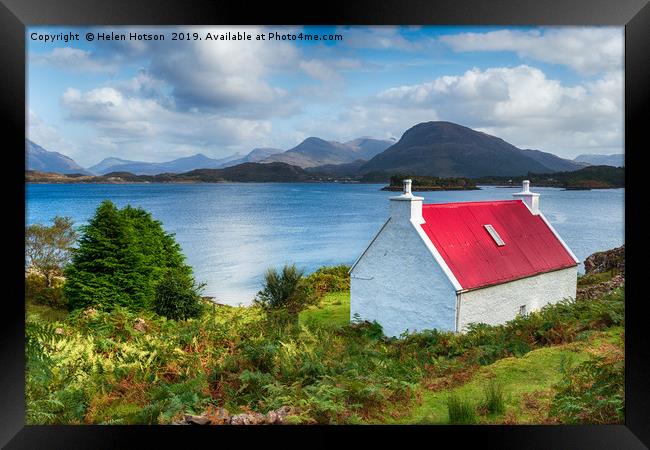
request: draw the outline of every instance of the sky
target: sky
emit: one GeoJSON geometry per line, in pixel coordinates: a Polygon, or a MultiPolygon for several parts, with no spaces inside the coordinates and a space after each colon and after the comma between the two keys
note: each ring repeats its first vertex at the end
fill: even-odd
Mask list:
{"type": "Polygon", "coordinates": [[[27,137],[47,149],[65,154],[86,168],[109,156],[142,161],[164,161],[200,153],[217,159],[263,146],[288,150],[310,136],[345,142],[362,136],[399,139],[405,131],[418,123],[437,120],[450,121],[497,136],[519,147],[537,149],[571,159],[582,153],[604,154],[623,153],[624,143],[624,29],[620,27],[477,27],[445,26],[399,27],[110,27],[28,27],[27,32],[27,137]],[[208,40],[228,32],[251,35],[251,40],[208,40]],[[300,34],[342,36],[341,40],[300,40],[300,34]],[[130,33],[166,36],[164,41],[129,39],[130,33]],[[97,34],[125,33],[127,40],[101,40],[97,34]],[[268,39],[270,33],[296,36],[296,40],[268,39]],[[81,39],[65,42],[59,38],[69,33],[78,33],[81,39]],[[189,40],[172,40],[172,32],[190,36],[189,40]],[[45,42],[45,36],[60,37],[53,42],[45,42]]]}

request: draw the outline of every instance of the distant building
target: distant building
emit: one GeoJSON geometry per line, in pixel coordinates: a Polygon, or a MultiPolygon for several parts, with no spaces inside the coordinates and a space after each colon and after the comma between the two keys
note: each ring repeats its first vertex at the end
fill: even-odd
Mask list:
{"type": "Polygon", "coordinates": [[[386,335],[395,336],[405,331],[419,331],[427,329],[462,331],[471,323],[499,324],[565,298],[575,298],[576,293],[578,260],[541,212],[539,208],[539,194],[529,191],[529,180],[523,181],[523,191],[515,194],[515,200],[432,204],[423,205],[423,198],[411,194],[411,180],[405,180],[403,194],[390,198],[390,216],[351,268],[351,316],[380,323],[386,335]]]}

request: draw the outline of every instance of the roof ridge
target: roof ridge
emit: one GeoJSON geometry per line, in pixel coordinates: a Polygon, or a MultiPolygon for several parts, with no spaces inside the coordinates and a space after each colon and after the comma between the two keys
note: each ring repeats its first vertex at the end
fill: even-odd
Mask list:
{"type": "Polygon", "coordinates": [[[493,204],[497,203],[499,204],[508,203],[512,203],[521,202],[521,200],[487,200],[485,201],[458,202],[434,203],[429,203],[421,205],[424,207],[437,207],[450,206],[448,207],[455,206],[464,205],[487,204],[493,204]]]}

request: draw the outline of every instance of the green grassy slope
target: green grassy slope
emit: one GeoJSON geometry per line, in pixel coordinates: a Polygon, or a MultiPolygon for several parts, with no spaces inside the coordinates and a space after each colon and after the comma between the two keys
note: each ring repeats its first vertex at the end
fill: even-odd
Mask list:
{"type": "Polygon", "coordinates": [[[520,424],[544,422],[549,398],[553,385],[559,382],[564,371],[588,359],[605,341],[622,345],[622,327],[614,327],[604,332],[596,332],[588,340],[563,345],[541,348],[530,352],[519,358],[511,357],[502,359],[477,371],[468,382],[452,389],[436,391],[429,391],[424,387],[420,387],[421,401],[406,414],[396,418],[391,418],[385,423],[406,424],[448,424],[447,399],[453,393],[477,405],[484,399],[484,388],[491,379],[502,386],[505,396],[506,410],[504,414],[495,414],[479,416],[479,423],[503,423],[509,420],[520,424]]]}
{"type": "Polygon", "coordinates": [[[320,305],[311,307],[301,313],[299,320],[303,324],[313,323],[314,325],[334,327],[341,327],[347,325],[350,320],[350,296],[349,292],[335,292],[326,294],[321,301],[320,305]]]}

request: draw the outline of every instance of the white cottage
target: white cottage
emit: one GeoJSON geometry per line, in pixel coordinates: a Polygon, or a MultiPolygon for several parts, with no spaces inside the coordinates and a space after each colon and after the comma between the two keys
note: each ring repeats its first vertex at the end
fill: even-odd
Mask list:
{"type": "Polygon", "coordinates": [[[576,292],[578,259],[539,210],[539,194],[530,192],[528,180],[523,182],[523,191],[515,194],[515,200],[452,203],[423,205],[423,198],[411,194],[411,180],[405,180],[403,194],[390,197],[390,216],[351,268],[351,316],[380,323],[388,336],[396,336],[407,330],[411,332],[432,329],[462,331],[471,323],[500,324],[550,303],[555,303],[565,298],[575,298],[576,292]]]}

